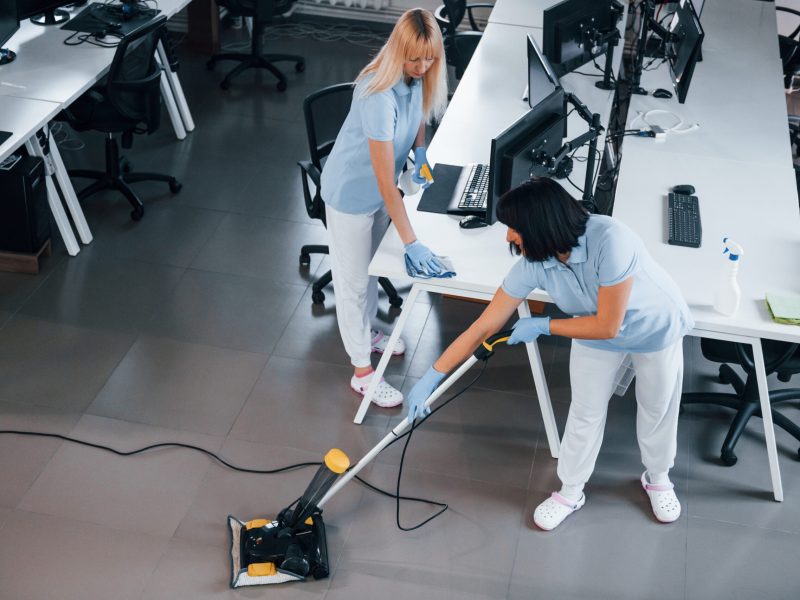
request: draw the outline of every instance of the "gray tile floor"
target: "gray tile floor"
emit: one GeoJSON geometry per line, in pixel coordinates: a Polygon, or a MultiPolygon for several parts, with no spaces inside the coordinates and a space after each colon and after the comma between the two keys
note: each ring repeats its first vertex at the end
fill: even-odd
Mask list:
{"type": "MultiPolygon", "coordinates": [[[[530,512],[557,484],[523,351],[509,348],[495,357],[478,383],[414,437],[405,468],[404,492],[448,502],[451,510],[421,530],[406,534],[395,528],[394,504],[354,483],[326,507],[333,572],[329,579],[266,589],[230,591],[226,516],[271,516],[301,493],[311,475],[310,470],[270,476],[242,475],[187,450],[164,450],[128,458],[51,439],[0,435],[0,598],[102,600],[248,598],[687,598],[797,598],[800,593],[800,472],[794,440],[777,430],[787,501],[773,503],[760,422],[754,422],[737,450],[740,460],[733,469],[720,466],[716,455],[731,416],[720,410],[692,407],[681,416],[677,462],[673,477],[685,509],[680,521],[667,527],[656,523],[637,481],[641,470],[635,439],[635,402],[630,395],[612,402],[604,447],[587,491],[588,505],[553,533],[537,531],[530,512]]],[[[295,161],[307,156],[300,104],[306,94],[324,85],[351,79],[368,58],[368,49],[343,43],[283,41],[274,45],[308,56],[307,72],[289,75],[289,91],[277,94],[270,75],[252,72],[239,78],[227,93],[217,87],[222,71],[206,72],[203,57],[184,52],[181,75],[198,129],[179,144],[166,123],[155,136],[137,139],[129,155],[135,168],[171,171],[183,181],[184,191],[172,198],[161,185],[139,185],[147,206],[143,222],[130,222],[126,203],[112,194],[90,198],[84,206],[96,240],[73,259],[59,245],[39,276],[0,274],[0,428],[54,431],[128,450],[167,439],[200,445],[242,465],[264,469],[314,459],[334,445],[359,458],[400,418],[401,410],[372,409],[362,427],[351,424],[359,399],[347,389],[348,367],[335,324],[335,293],[329,288],[324,308],[310,303],[310,281],[328,267],[325,258],[314,257],[310,269],[298,268],[298,246],[325,240],[324,229],[305,216],[295,161]]],[[[482,308],[468,302],[430,297],[413,309],[406,336],[408,355],[392,361],[388,379],[407,390],[441,350],[482,308]]],[[[568,410],[567,343],[549,338],[542,347],[560,429],[568,410]]],[[[687,340],[687,389],[711,388],[716,367],[702,360],[697,340],[687,340]]],[[[400,454],[394,447],[368,468],[365,475],[377,485],[393,486],[400,454]]],[[[85,133],[86,150],[62,153],[71,165],[101,165],[103,136],[85,133]]],[[[406,525],[427,516],[430,507],[402,507],[401,518],[406,525]]],[[[382,302],[388,327],[398,314],[382,302]]]]}

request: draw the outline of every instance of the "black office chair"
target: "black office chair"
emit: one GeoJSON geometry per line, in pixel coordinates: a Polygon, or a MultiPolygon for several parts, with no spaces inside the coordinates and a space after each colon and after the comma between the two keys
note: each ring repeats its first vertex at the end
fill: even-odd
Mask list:
{"type": "MultiPolygon", "coordinates": [[[[309,217],[320,220],[326,225],[325,206],[321,196],[321,174],[326,157],[330,154],[339,131],[349,112],[355,85],[351,82],[329,86],[306,96],[303,106],[311,161],[298,161],[300,169],[305,204],[309,217]],[[312,194],[310,185],[313,181],[315,189],[312,194]]],[[[312,284],[312,301],[318,304],[323,302],[325,298],[323,290],[332,280],[332,274],[330,270],[312,284]]],[[[329,250],[327,245],[306,245],[301,248],[300,265],[310,266],[310,254],[328,254],[329,250]]],[[[388,296],[390,305],[394,307],[401,307],[402,299],[388,279],[381,277],[378,281],[388,296]]]]}
{"type": "MultiPolygon", "coordinates": [[[[782,63],[784,78],[784,87],[790,90],[792,83],[792,77],[800,73],[800,24],[787,36],[779,35],[779,53],[782,63]]],[[[782,6],[776,6],[776,11],[786,12],[800,18],[800,11],[782,6]]]]}
{"type": "Polygon", "coordinates": [[[70,177],[90,178],[98,180],[77,193],[80,200],[103,189],[116,189],[124,195],[133,207],[131,218],[137,222],[144,215],[144,205],[128,184],[143,181],[162,181],[168,183],[171,193],[178,193],[182,186],[173,176],[154,173],[131,173],[125,158],[121,158],[114,134],[122,134],[122,147],[128,149],[132,146],[133,133],[152,133],[159,127],[161,112],[160,79],[163,71],[154,58],[158,42],[166,33],[166,17],[160,15],[151,22],[120,40],[107,76],[58,115],[56,119],[66,121],[77,131],[94,130],[107,133],[105,148],[106,171],[69,170],[70,177]]]}
{"type": "Polygon", "coordinates": [[[232,16],[251,17],[252,21],[251,50],[249,54],[224,52],[214,54],[207,63],[207,69],[213,69],[217,61],[228,60],[237,60],[241,63],[228,73],[220,84],[221,88],[227,90],[233,77],[250,68],[260,68],[268,70],[278,79],[277,87],[278,91],[285,91],[287,87],[287,78],[273,63],[281,61],[290,61],[295,62],[295,72],[301,72],[305,70],[305,59],[299,55],[277,54],[264,54],[261,49],[263,36],[265,27],[272,22],[275,16],[287,12],[295,0],[216,0],[218,5],[226,7],[232,16]]]}
{"type": "Polygon", "coordinates": [[[493,4],[467,4],[465,0],[444,0],[444,4],[437,8],[434,15],[442,31],[445,50],[446,64],[454,68],[456,80],[460,80],[480,40],[482,33],[474,17],[473,10],[478,9],[493,8],[493,4]],[[470,23],[471,31],[459,31],[458,28],[463,20],[466,15],[470,23]]]}
{"type": "MultiPolygon", "coordinates": [[[[752,416],[762,417],[757,383],[751,350],[743,344],[709,339],[701,339],[701,349],[704,357],[712,361],[720,363],[719,374],[720,382],[732,385],[736,393],[683,393],[682,401],[683,405],[703,403],[712,404],[733,409],[736,413],[721,449],[721,460],[725,465],[732,466],[738,461],[733,449],[752,416]],[[737,363],[746,371],[746,382],[742,380],[727,363],[737,363]]],[[[792,376],[800,372],[800,344],[763,340],[762,345],[767,375],[775,372],[780,381],[788,382],[792,376]]],[[[800,427],[773,408],[772,413],[773,422],[800,441],[800,427]]],[[[769,392],[771,406],[793,400],[800,400],[800,389],[783,389],[769,392]]]]}
{"type": "Polygon", "coordinates": [[[444,3],[435,10],[434,16],[442,29],[443,33],[450,34],[455,34],[465,15],[467,16],[470,24],[471,30],[476,32],[481,31],[475,19],[473,12],[474,9],[493,9],[495,5],[488,3],[481,3],[467,4],[466,0],[443,0],[444,3]]]}

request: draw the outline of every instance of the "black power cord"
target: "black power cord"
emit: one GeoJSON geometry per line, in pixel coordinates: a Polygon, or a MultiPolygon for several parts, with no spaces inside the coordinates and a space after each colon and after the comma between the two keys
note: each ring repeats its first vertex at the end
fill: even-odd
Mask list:
{"type": "MultiPolygon", "coordinates": [[[[415,420],[410,430],[399,436],[385,447],[387,448],[406,437],[399,466],[395,493],[384,490],[357,475],[353,477],[369,489],[396,501],[396,520],[398,528],[404,531],[412,531],[421,527],[442,514],[449,508],[447,504],[428,499],[400,495],[400,486],[406,451],[409,445],[413,432],[430,417],[462,394],[475,384],[484,372],[486,365],[485,360],[482,369],[465,387],[432,410],[430,414],[419,420],[415,420]],[[408,528],[400,524],[400,500],[429,504],[441,507],[436,513],[414,526],[408,528]]],[[[229,462],[217,454],[199,446],[177,442],[165,442],[153,444],[130,451],[123,451],[107,446],[55,433],[20,430],[0,430],[0,435],[14,435],[52,438],[114,453],[119,456],[131,456],[162,448],[184,448],[203,453],[226,467],[235,471],[253,474],[274,474],[309,467],[319,467],[323,462],[301,462],[273,469],[255,469],[237,466],[229,462]]],[[[290,506],[298,502],[298,497],[290,506]]]]}

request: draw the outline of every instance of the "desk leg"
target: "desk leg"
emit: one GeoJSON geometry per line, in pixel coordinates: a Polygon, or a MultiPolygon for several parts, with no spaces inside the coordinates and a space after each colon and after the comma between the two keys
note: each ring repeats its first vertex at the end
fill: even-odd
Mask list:
{"type": "Polygon", "coordinates": [[[160,87],[162,96],[175,132],[176,136],[180,141],[186,138],[186,131],[184,127],[183,121],[177,107],[175,99],[173,95],[172,90],[168,82],[168,77],[166,72],[169,68],[168,63],[163,63],[157,53],[156,57],[157,61],[164,69],[161,74],[160,81],[160,87]]]}
{"type": "Polygon", "coordinates": [[[783,501],[783,491],[776,444],[767,379],[761,343],[761,339],[757,339],[752,343],[753,353],[753,359],[755,367],[766,443],[774,496],[776,501],[783,501]]]}
{"type": "Polygon", "coordinates": [[[48,167],[52,166],[43,154],[42,149],[35,135],[24,142],[29,155],[39,157],[45,160],[45,179],[49,205],[68,253],[72,256],[79,254],[80,248],[76,239],[57,190],[52,178],[52,170],[48,167]]]}
{"type": "MultiPolygon", "coordinates": [[[[91,243],[93,239],[92,235],[65,166],[61,157],[55,140],[50,137],[49,150],[53,165],[55,175],[81,241],[85,244],[91,243]]],[[[46,133],[49,139],[49,128],[45,128],[46,133]]]]}
{"type": "Polygon", "coordinates": [[[166,52],[161,41],[159,41],[157,48],[158,57],[165,71],[174,99],[177,104],[177,108],[181,116],[186,132],[194,131],[195,125],[179,80],[177,74],[170,69],[166,52]]]}
{"type": "Polygon", "coordinates": [[[356,415],[354,419],[354,423],[361,424],[370,405],[372,397],[376,389],[392,355],[392,351],[404,327],[406,321],[412,310],[420,290],[418,285],[414,283],[404,303],[403,309],[394,328],[372,378],[371,382],[362,400],[356,415]]]}
{"type": "MultiPolygon", "coordinates": [[[[552,458],[558,458],[559,454],[560,442],[557,426],[554,415],[548,387],[546,381],[537,341],[525,344],[528,355],[547,438],[552,458]]],[[[517,309],[521,319],[530,317],[531,313],[527,302],[523,301],[517,309]]]]}

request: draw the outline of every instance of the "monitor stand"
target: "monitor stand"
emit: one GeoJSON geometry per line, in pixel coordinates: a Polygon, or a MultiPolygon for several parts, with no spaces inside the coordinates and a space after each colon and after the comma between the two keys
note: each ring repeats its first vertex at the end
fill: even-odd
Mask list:
{"type": "Polygon", "coordinates": [[[70,19],[70,14],[64,10],[56,9],[50,9],[42,13],[31,17],[30,21],[35,24],[44,26],[55,25],[64,23],[70,19]]]}
{"type": "Polygon", "coordinates": [[[4,65],[9,63],[13,61],[16,57],[16,55],[13,51],[1,48],[0,49],[0,65],[4,65]]]}

